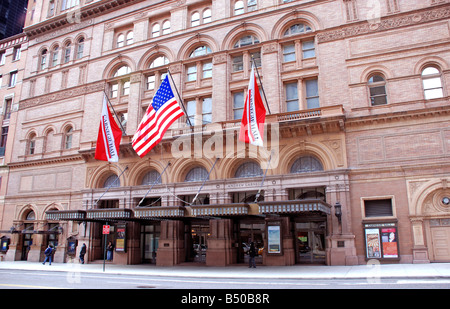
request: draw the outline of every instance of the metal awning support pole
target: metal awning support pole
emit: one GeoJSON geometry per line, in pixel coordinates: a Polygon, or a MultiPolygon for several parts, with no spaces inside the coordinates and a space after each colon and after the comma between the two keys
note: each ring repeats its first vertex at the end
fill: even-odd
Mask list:
{"type": "MultiPolygon", "coordinates": [[[[121,173],[115,180],[115,181],[108,186],[106,191],[95,201],[92,207],[93,209],[96,205],[100,200],[110,189],[120,178],[123,174],[128,168],[128,166],[126,166],[124,170],[121,173]]],[[[120,169],[119,166],[118,168],[120,169]]]]}
{"type": "Polygon", "coordinates": [[[210,175],[216,164],[219,159],[220,158],[216,158],[216,159],[206,178],[204,180],[196,195],[190,205],[193,205],[195,202],[206,181],[208,180],[210,175]]]}
{"type": "Polygon", "coordinates": [[[256,195],[254,203],[257,203],[260,196],[261,191],[264,184],[264,183],[268,169],[270,165],[271,160],[273,151],[273,148],[270,153],[270,154],[267,166],[264,174],[263,177],[260,187],[256,195]]]}
{"type": "Polygon", "coordinates": [[[162,172],[158,177],[158,178],[151,186],[144,196],[140,201],[137,206],[138,208],[141,204],[145,199],[149,193],[158,182],[161,178],[168,166],[172,165],[171,164],[170,161],[166,166],[162,172]]]}

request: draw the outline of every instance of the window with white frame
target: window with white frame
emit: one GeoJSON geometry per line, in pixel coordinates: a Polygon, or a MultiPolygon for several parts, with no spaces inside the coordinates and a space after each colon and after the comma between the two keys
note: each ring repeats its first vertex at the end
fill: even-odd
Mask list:
{"type": "Polygon", "coordinates": [[[162,56],[158,56],[152,60],[150,64],[149,69],[152,69],[145,75],[146,77],[146,90],[155,90],[159,86],[161,82],[165,77],[167,73],[169,61],[167,57],[160,55],[162,56]]]}
{"type": "Polygon", "coordinates": [[[205,8],[202,10],[197,10],[192,12],[191,14],[191,18],[190,23],[191,21],[191,27],[199,26],[200,25],[210,23],[212,20],[212,12],[210,8],[208,7],[209,8],[205,8]]]}
{"type": "Polygon", "coordinates": [[[440,98],[444,97],[444,92],[443,87],[442,76],[441,72],[439,68],[435,66],[429,65],[422,70],[422,81],[424,92],[424,96],[426,100],[440,98]]]}
{"type": "Polygon", "coordinates": [[[238,0],[234,2],[234,5],[233,9],[234,15],[239,15],[243,14],[247,12],[251,12],[257,10],[257,0],[238,0]]]}

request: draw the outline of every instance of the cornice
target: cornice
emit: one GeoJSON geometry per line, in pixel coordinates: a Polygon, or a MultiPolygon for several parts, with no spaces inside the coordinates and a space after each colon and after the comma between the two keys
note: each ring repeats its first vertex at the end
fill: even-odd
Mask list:
{"type": "Polygon", "coordinates": [[[412,119],[430,118],[434,118],[438,116],[446,115],[450,115],[450,105],[445,106],[430,108],[407,111],[402,111],[386,113],[374,115],[361,116],[355,117],[351,117],[347,116],[345,123],[347,128],[353,127],[366,126],[371,124],[390,123],[394,121],[402,121],[412,119]]]}
{"type": "Polygon", "coordinates": [[[101,81],[85,85],[79,87],[75,87],[67,89],[53,93],[35,97],[28,99],[23,100],[19,102],[19,110],[21,110],[35,106],[53,102],[61,100],[73,98],[75,96],[79,96],[87,94],[104,90],[105,86],[105,81],[101,81]]]}
{"type": "Polygon", "coordinates": [[[341,26],[321,31],[317,36],[318,43],[324,43],[344,39],[351,37],[376,33],[399,28],[409,26],[419,25],[424,23],[447,19],[450,18],[450,3],[446,3],[444,4],[435,6],[411,12],[400,13],[398,14],[386,17],[382,17],[379,22],[367,20],[344,26],[341,26]]]}
{"type": "Polygon", "coordinates": [[[39,166],[52,165],[56,164],[72,162],[77,161],[83,161],[83,159],[81,155],[77,154],[77,155],[64,156],[53,158],[44,159],[40,159],[18,162],[12,162],[7,165],[11,169],[26,168],[39,166]]]}
{"type": "Polygon", "coordinates": [[[74,28],[71,30],[77,30],[92,24],[94,17],[115,11],[123,8],[146,0],[106,0],[104,1],[97,2],[84,6],[78,10],[71,10],[64,14],[64,13],[52,18],[25,28],[24,31],[30,40],[46,34],[55,35],[55,30],[66,27],[74,28]]]}

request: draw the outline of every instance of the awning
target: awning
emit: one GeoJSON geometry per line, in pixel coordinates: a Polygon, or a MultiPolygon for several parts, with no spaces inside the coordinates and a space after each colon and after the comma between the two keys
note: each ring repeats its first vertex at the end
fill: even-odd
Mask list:
{"type": "Polygon", "coordinates": [[[49,220],[57,221],[64,220],[71,220],[75,221],[79,220],[81,221],[85,220],[86,216],[86,212],[81,210],[65,210],[61,211],[55,210],[50,210],[46,212],[46,219],[49,220]]]}
{"type": "Polygon", "coordinates": [[[194,217],[205,217],[212,216],[216,217],[229,216],[234,216],[247,215],[250,213],[249,209],[249,205],[245,203],[239,203],[235,204],[227,204],[205,205],[194,205],[190,206],[191,210],[191,215],[194,217]]]}
{"type": "Polygon", "coordinates": [[[161,207],[140,207],[134,210],[134,217],[139,219],[143,219],[176,218],[180,218],[185,217],[186,211],[185,207],[181,206],[165,206],[161,207]]]}
{"type": "Polygon", "coordinates": [[[87,210],[86,213],[86,219],[95,221],[114,220],[129,220],[133,218],[133,211],[130,209],[125,209],[113,208],[115,209],[109,208],[111,209],[103,209],[87,210]]]}
{"type": "Polygon", "coordinates": [[[320,212],[328,215],[331,214],[331,205],[321,200],[316,199],[312,200],[298,200],[284,201],[262,202],[258,203],[259,207],[259,213],[263,215],[270,214],[291,214],[311,212],[320,212]]]}

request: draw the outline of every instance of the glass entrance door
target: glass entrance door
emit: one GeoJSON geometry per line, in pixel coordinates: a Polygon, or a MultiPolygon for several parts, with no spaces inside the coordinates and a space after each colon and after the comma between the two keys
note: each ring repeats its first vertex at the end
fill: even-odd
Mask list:
{"type": "Polygon", "coordinates": [[[296,240],[297,246],[296,250],[298,263],[319,264],[324,264],[326,260],[325,241],[325,222],[306,222],[304,223],[296,223],[296,240]]]}
{"type": "Polygon", "coordinates": [[[257,222],[250,222],[252,221],[244,222],[244,221],[239,224],[240,247],[239,254],[239,262],[243,263],[248,264],[249,258],[248,253],[252,242],[254,243],[257,251],[257,255],[255,258],[255,264],[262,264],[263,262],[264,241],[265,233],[265,221],[257,222]]]}
{"type": "Polygon", "coordinates": [[[141,226],[141,244],[142,262],[147,263],[156,264],[157,252],[159,241],[160,231],[160,227],[159,223],[154,225],[145,225],[141,226]]]}
{"type": "Polygon", "coordinates": [[[210,234],[210,230],[209,225],[193,224],[191,226],[192,247],[191,256],[191,261],[201,263],[206,263],[206,259],[207,243],[208,237],[210,234]]]}

